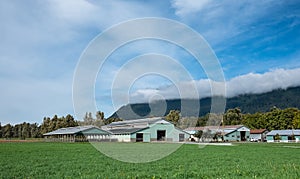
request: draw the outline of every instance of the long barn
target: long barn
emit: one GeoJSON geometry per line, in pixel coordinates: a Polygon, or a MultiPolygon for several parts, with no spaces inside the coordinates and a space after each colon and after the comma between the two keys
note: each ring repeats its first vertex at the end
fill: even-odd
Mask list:
{"type": "Polygon", "coordinates": [[[300,129],[289,129],[285,130],[273,130],[266,134],[267,143],[268,142],[299,142],[300,140],[300,129]]]}
{"type": "Polygon", "coordinates": [[[75,127],[61,128],[51,132],[44,134],[43,134],[46,141],[55,141],[70,142],[89,141],[109,141],[110,139],[110,133],[95,126],[77,126],[75,127]]]}
{"type": "Polygon", "coordinates": [[[63,128],[44,134],[45,141],[64,141],[68,142],[89,141],[101,141],[124,142],[151,142],[155,141],[178,142],[183,142],[188,140],[190,136],[188,133],[174,126],[174,124],[161,118],[146,118],[144,119],[128,120],[116,122],[103,126],[99,128],[95,126],[79,126],[75,127],[63,128]]]}

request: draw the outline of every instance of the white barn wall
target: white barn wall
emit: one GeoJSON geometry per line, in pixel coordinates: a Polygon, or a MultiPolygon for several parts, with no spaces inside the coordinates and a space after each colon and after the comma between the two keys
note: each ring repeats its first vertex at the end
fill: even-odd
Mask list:
{"type": "Polygon", "coordinates": [[[252,138],[256,140],[262,140],[262,134],[250,134],[250,139],[252,139],[252,138]]]}
{"type": "Polygon", "coordinates": [[[131,141],[130,136],[130,134],[113,134],[115,135],[111,135],[111,139],[114,140],[114,139],[118,142],[130,142],[131,141]]]}

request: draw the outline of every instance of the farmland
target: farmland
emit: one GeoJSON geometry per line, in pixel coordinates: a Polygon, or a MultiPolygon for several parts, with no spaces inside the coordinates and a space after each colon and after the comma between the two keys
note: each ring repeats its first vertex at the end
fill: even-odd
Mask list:
{"type": "MultiPolygon", "coordinates": [[[[0,143],[0,178],[300,178],[300,144],[292,144],[282,143],[278,144],[246,143],[247,144],[238,143],[233,146],[207,146],[199,149],[198,145],[183,145],[175,152],[165,158],[154,162],[144,163],[127,163],[112,159],[102,154],[89,143],[54,143],[34,142],[30,143],[13,142],[9,143],[0,143]]],[[[129,145],[143,145],[146,147],[153,144],[147,144],[130,143],[129,145]]]]}

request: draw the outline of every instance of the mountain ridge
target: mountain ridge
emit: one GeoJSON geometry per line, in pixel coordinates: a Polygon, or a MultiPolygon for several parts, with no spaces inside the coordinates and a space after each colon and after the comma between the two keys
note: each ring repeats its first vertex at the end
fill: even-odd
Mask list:
{"type": "MultiPolygon", "coordinates": [[[[204,115],[210,112],[211,105],[211,101],[212,97],[207,97],[200,99],[174,99],[162,100],[154,101],[150,103],[137,103],[124,105],[111,115],[109,118],[121,118],[125,120],[131,119],[135,119],[154,116],[164,116],[168,114],[170,110],[181,110],[181,103],[186,104],[184,112],[180,114],[183,116],[195,116],[199,117],[204,115]],[[200,104],[200,112],[198,107],[194,107],[196,103],[200,104]]],[[[270,92],[263,93],[257,94],[247,94],[239,95],[234,97],[226,98],[226,105],[225,110],[238,107],[243,113],[247,113],[266,112],[271,108],[275,106],[282,109],[290,107],[300,108],[300,86],[296,87],[292,87],[285,89],[277,89],[270,92]]]]}

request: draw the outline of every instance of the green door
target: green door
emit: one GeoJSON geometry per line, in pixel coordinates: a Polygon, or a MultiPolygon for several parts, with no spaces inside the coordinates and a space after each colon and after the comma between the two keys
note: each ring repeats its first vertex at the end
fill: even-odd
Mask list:
{"type": "Polygon", "coordinates": [[[143,136],[143,142],[150,142],[150,133],[144,133],[143,136]]]}

